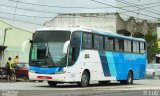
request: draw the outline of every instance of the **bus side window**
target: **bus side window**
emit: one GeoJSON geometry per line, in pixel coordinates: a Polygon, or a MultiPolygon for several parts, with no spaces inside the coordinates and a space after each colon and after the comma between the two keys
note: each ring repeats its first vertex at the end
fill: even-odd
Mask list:
{"type": "Polygon", "coordinates": [[[110,37],[105,37],[105,49],[108,50],[113,51],[114,49],[114,38],[110,37]]]}
{"type": "Polygon", "coordinates": [[[72,33],[70,44],[69,50],[68,61],[68,65],[70,66],[74,64],[78,58],[79,53],[80,49],[80,32],[76,32],[72,33]]]}
{"type": "Polygon", "coordinates": [[[98,35],[94,35],[94,48],[97,49],[102,50],[103,48],[103,36],[98,35]]]}
{"type": "Polygon", "coordinates": [[[139,42],[137,41],[133,41],[133,52],[135,53],[139,53],[139,42]]]}
{"type": "Polygon", "coordinates": [[[83,48],[87,49],[91,49],[92,47],[92,34],[83,33],[83,48]]]}
{"type": "Polygon", "coordinates": [[[127,52],[131,52],[132,51],[131,48],[131,41],[129,40],[124,40],[124,51],[127,52]]]}
{"type": "Polygon", "coordinates": [[[144,42],[140,42],[140,53],[145,53],[145,43],[144,42]]]}
{"type": "Polygon", "coordinates": [[[114,38],[110,37],[105,37],[105,49],[108,50],[113,51],[114,49],[114,38]]]}
{"type": "Polygon", "coordinates": [[[123,51],[123,40],[121,39],[115,39],[115,50],[118,51],[123,51]]]}

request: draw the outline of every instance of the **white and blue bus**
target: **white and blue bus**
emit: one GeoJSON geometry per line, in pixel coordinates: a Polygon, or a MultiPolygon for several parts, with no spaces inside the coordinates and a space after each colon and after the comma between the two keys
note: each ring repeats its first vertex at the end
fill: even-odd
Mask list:
{"type": "Polygon", "coordinates": [[[82,87],[86,87],[92,81],[97,81],[100,83],[104,84],[112,80],[116,80],[121,82],[119,83],[132,84],[134,80],[143,79],[145,75],[146,63],[146,44],[144,39],[138,38],[129,37],[121,35],[89,29],[81,27],[77,27],[71,28],[72,27],[60,28],[49,27],[47,28],[43,28],[36,31],[33,36],[33,40],[31,40],[31,45],[29,61],[29,78],[32,80],[43,80],[48,81],[49,86],[55,86],[59,83],[63,83],[67,82],[72,83],[78,83],[78,85],[82,87]]]}

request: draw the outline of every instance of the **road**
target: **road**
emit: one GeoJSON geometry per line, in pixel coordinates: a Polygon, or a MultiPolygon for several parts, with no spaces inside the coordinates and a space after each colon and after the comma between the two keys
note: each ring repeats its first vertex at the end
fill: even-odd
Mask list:
{"type": "Polygon", "coordinates": [[[12,93],[12,96],[156,96],[160,95],[160,86],[159,79],[153,79],[155,80],[147,79],[143,79],[145,80],[140,80],[134,81],[134,84],[132,85],[122,85],[114,81],[106,85],[100,85],[96,82],[92,82],[92,83],[89,87],[83,88],[78,87],[76,84],[61,84],[54,88],[48,86],[47,82],[18,82],[14,83],[2,82],[0,84],[0,95],[5,96],[11,96],[12,93]],[[11,95],[6,95],[9,94],[11,95]]]}

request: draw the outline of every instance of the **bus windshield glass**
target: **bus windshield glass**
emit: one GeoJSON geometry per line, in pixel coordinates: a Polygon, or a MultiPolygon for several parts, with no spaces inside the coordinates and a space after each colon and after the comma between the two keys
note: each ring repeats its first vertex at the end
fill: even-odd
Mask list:
{"type": "Polygon", "coordinates": [[[31,46],[30,57],[30,66],[45,67],[53,67],[66,66],[67,64],[67,62],[66,57],[68,55],[63,53],[63,49],[65,42],[69,40],[70,36],[71,33],[68,31],[38,31],[36,32],[35,33],[35,34],[33,38],[33,42],[31,46]]]}

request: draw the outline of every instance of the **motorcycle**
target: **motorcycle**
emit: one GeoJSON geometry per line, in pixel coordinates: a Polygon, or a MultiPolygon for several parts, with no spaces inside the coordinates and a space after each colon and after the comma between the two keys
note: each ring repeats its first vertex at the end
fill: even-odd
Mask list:
{"type": "MultiPolygon", "coordinates": [[[[0,69],[0,81],[4,81],[7,80],[7,72],[4,70],[0,69]]],[[[15,82],[16,81],[16,77],[15,72],[14,70],[12,76],[10,76],[8,81],[11,82],[15,82]]]]}

